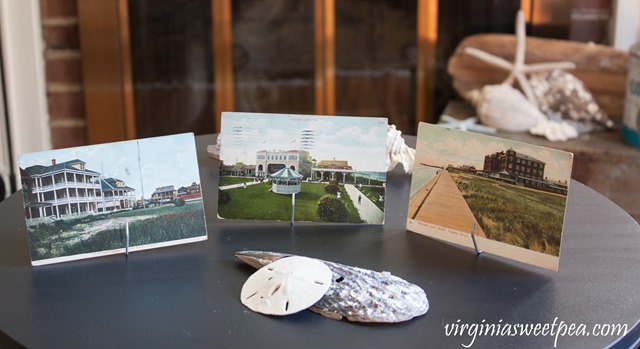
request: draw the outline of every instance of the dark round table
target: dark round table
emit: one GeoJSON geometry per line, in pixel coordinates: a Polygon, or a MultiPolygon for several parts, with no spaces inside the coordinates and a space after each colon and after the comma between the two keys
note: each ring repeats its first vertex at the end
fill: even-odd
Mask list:
{"type": "MultiPolygon", "coordinates": [[[[209,239],[203,242],[132,253],[37,267],[30,267],[21,192],[15,193],[0,204],[0,347],[26,346],[30,348],[113,348],[117,347],[164,348],[206,347],[211,348],[463,348],[471,344],[475,348],[573,348],[636,347],[640,336],[640,296],[640,227],[628,214],[603,196],[573,180],[571,184],[558,273],[549,271],[460,247],[406,231],[405,227],[410,178],[397,168],[388,175],[386,220],[383,226],[299,223],[292,228],[288,222],[227,221],[216,218],[218,162],[207,157],[206,145],[215,143],[215,135],[196,137],[209,239]],[[251,312],[239,302],[241,286],[253,270],[234,259],[234,252],[247,249],[277,251],[319,258],[380,271],[388,271],[420,286],[427,292],[431,307],[426,315],[401,324],[364,324],[332,320],[308,311],[285,317],[270,317],[251,312]],[[504,329],[526,324],[550,327],[546,332],[513,335],[504,329]],[[502,334],[471,336],[468,326],[501,325],[502,334]],[[628,332],[600,335],[603,330],[611,331],[625,324],[628,332]],[[554,323],[556,332],[564,327],[564,335],[549,331],[554,323]]],[[[415,137],[408,137],[408,144],[415,144],[415,137]]]]}

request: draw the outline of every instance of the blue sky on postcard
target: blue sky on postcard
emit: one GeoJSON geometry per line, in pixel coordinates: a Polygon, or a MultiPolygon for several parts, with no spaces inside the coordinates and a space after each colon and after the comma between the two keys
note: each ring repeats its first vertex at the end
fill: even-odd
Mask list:
{"type": "Polygon", "coordinates": [[[360,117],[347,117],[304,115],[248,113],[223,113],[221,139],[221,159],[230,164],[241,162],[248,164],[256,164],[256,152],[262,150],[308,150],[315,160],[346,160],[358,171],[386,172],[385,160],[386,156],[386,135],[388,122],[386,118],[360,117]]]}
{"type": "Polygon", "coordinates": [[[54,158],[59,163],[76,159],[86,162],[86,169],[101,173],[106,178],[111,177],[123,180],[126,185],[135,189],[137,199],[141,196],[143,187],[145,198],[150,198],[155,188],[172,185],[177,189],[181,186],[187,186],[194,182],[200,183],[196,152],[193,133],[175,135],[79,147],[39,152],[20,155],[19,159],[21,168],[37,165],[49,166],[54,158]],[[140,152],[140,167],[138,160],[138,143],[140,152]],[[141,172],[143,181],[139,180],[141,172]]]}
{"type": "Polygon", "coordinates": [[[418,131],[416,154],[416,162],[437,166],[444,166],[451,165],[455,166],[472,165],[479,169],[484,167],[484,156],[512,148],[518,152],[545,162],[545,176],[555,180],[566,180],[570,179],[572,164],[572,154],[567,152],[481,134],[445,128],[440,126],[425,124],[421,124],[418,131]]]}

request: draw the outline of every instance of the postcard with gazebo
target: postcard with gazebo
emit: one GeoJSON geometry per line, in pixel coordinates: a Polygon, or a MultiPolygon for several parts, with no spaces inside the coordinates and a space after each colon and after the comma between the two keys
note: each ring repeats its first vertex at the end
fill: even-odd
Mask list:
{"type": "Polygon", "coordinates": [[[366,224],[382,224],[384,220],[386,170],[386,135],[388,122],[386,118],[250,113],[227,112],[222,115],[220,139],[220,155],[221,159],[218,206],[218,217],[226,219],[266,220],[366,224]]]}
{"type": "Polygon", "coordinates": [[[563,225],[570,182],[573,155],[567,152],[480,134],[420,123],[418,130],[416,152],[409,199],[407,229],[414,232],[515,260],[553,270],[558,268],[563,225]]]}
{"type": "Polygon", "coordinates": [[[207,235],[194,137],[192,133],[47,151],[20,155],[20,174],[24,199],[24,210],[32,265],[40,265],[114,254],[125,254],[135,251],[205,240],[207,235]]]}

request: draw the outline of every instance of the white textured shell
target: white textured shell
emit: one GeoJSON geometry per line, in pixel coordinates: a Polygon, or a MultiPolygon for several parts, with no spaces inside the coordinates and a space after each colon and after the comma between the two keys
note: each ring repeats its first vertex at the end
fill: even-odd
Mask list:
{"type": "Polygon", "coordinates": [[[529,78],[533,93],[541,111],[551,118],[556,115],[560,115],[563,119],[572,120],[583,124],[586,131],[598,126],[611,129],[614,125],[613,121],[603,112],[597,103],[593,95],[582,81],[570,73],[557,69],[550,71],[532,73],[529,78]]]}
{"type": "Polygon", "coordinates": [[[330,287],[333,274],[327,265],[315,259],[298,256],[283,258],[261,268],[248,278],[241,291],[241,302],[253,311],[269,315],[286,315],[295,313],[308,308],[320,300],[330,287]]]}
{"type": "Polygon", "coordinates": [[[467,95],[467,99],[475,106],[478,116],[483,124],[505,131],[512,132],[524,132],[528,130],[539,122],[547,119],[545,115],[534,105],[518,90],[507,84],[499,84],[497,85],[485,85],[479,90],[473,90],[467,95]]]}
{"type": "Polygon", "coordinates": [[[395,125],[392,124],[388,126],[387,135],[387,154],[386,161],[387,171],[393,170],[399,163],[402,164],[405,173],[410,173],[412,172],[415,155],[415,149],[411,148],[405,144],[401,131],[397,130],[395,125]]]}
{"type": "Polygon", "coordinates": [[[207,146],[207,152],[209,157],[218,160],[220,160],[220,150],[221,144],[220,137],[217,137],[216,144],[207,146]]]}
{"type": "Polygon", "coordinates": [[[531,134],[545,137],[550,141],[566,141],[578,137],[578,131],[570,124],[565,121],[559,121],[545,120],[540,122],[535,125],[529,130],[531,134]]]}

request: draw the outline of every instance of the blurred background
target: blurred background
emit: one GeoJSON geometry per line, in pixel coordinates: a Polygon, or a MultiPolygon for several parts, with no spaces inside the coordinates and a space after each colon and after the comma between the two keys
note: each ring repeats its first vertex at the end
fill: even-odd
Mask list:
{"type": "Polygon", "coordinates": [[[456,97],[445,69],[448,59],[463,38],[474,33],[514,33],[516,11],[522,9],[527,20],[527,35],[612,45],[627,49],[637,36],[638,0],[191,0],[0,0],[0,19],[2,39],[3,112],[0,116],[0,152],[1,198],[15,190],[16,154],[27,152],[186,132],[198,135],[218,132],[220,111],[239,111],[388,117],[404,134],[416,134],[418,121],[436,122],[449,101],[456,97]],[[631,20],[622,18],[626,8],[631,10],[631,20]]]}

